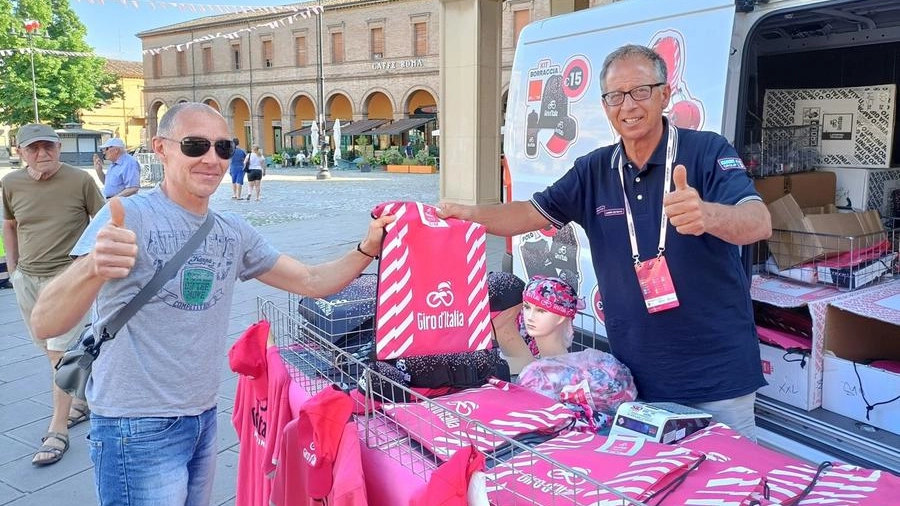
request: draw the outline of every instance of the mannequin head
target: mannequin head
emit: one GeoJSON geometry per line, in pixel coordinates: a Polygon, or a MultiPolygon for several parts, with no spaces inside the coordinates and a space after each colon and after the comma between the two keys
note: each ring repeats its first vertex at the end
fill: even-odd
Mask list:
{"type": "Polygon", "coordinates": [[[542,357],[554,356],[567,353],[574,337],[573,318],[581,305],[574,288],[559,278],[535,276],[527,283],[523,292],[523,315],[528,335],[535,339],[542,357]]]}

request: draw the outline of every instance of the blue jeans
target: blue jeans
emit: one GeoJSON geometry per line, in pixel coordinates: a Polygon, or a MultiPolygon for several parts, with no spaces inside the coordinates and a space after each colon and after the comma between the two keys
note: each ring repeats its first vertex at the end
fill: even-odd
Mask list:
{"type": "Polygon", "coordinates": [[[95,482],[100,506],[209,506],[211,500],[216,460],[216,407],[199,415],[167,418],[111,418],[92,414],[89,438],[91,458],[95,468],[95,482]]]}

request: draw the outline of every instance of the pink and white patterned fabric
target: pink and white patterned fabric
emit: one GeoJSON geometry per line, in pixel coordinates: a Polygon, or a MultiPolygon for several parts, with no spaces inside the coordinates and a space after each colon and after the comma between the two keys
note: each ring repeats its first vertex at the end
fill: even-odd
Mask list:
{"type": "Polygon", "coordinates": [[[773,505],[786,505],[797,506],[826,504],[830,505],[853,506],[859,505],[880,506],[897,503],[900,492],[900,478],[887,472],[862,468],[847,464],[834,464],[824,463],[818,467],[802,464],[787,466],[770,471],[765,477],[767,492],[763,500],[758,501],[760,506],[773,505]]]}
{"type": "Polygon", "coordinates": [[[397,219],[387,226],[378,269],[379,280],[376,307],[376,359],[383,360],[414,356],[475,351],[490,348],[492,335],[490,323],[489,300],[486,279],[486,233],[483,225],[456,219],[445,220],[438,217],[435,207],[416,202],[389,202],[378,205],[372,212],[373,218],[392,213],[397,219]]]}
{"type": "Polygon", "coordinates": [[[803,461],[779,452],[771,450],[743,437],[736,431],[721,423],[715,423],[691,435],[676,444],[706,455],[708,460],[729,463],[736,466],[742,466],[756,470],[763,474],[767,473],[773,469],[799,464],[803,461]]]}
{"type": "Polygon", "coordinates": [[[409,435],[440,459],[446,461],[458,450],[471,445],[480,451],[488,453],[506,444],[508,438],[514,439],[527,434],[552,434],[571,424],[575,417],[573,412],[554,400],[513,384],[492,378],[488,383],[479,388],[466,390],[420,403],[382,403],[382,411],[403,427],[409,435]]]}
{"type": "Polygon", "coordinates": [[[715,424],[686,438],[678,445],[705,454],[706,460],[695,473],[691,474],[667,500],[673,504],[713,506],[745,506],[834,504],[847,506],[861,504],[890,504],[888,497],[896,497],[900,479],[889,474],[842,464],[826,465],[818,477],[816,467],[778,452],[764,448],[744,438],[725,425],[715,424]],[[889,489],[894,495],[881,495],[889,489]],[[800,497],[809,486],[810,490],[805,496],[800,497]],[[726,468],[724,473],[717,468],[726,468]]]}
{"type": "Polygon", "coordinates": [[[549,441],[537,445],[534,452],[523,453],[487,471],[488,494],[493,504],[546,504],[623,505],[623,500],[609,489],[636,501],[646,501],[664,493],[668,488],[676,486],[679,479],[702,463],[704,456],[684,448],[648,441],[640,438],[606,437],[578,431],[566,431],[549,441]],[[547,457],[563,466],[552,463],[536,454],[547,457]]]}

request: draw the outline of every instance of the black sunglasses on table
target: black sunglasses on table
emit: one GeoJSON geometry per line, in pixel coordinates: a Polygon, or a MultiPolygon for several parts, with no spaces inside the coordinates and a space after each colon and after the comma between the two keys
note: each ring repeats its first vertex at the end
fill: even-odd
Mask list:
{"type": "Polygon", "coordinates": [[[214,146],[216,155],[222,159],[229,159],[233,156],[235,149],[235,145],[232,139],[227,139],[217,140],[213,142],[203,137],[185,137],[180,140],[159,136],[160,138],[175,142],[179,142],[181,152],[186,156],[194,158],[200,157],[206,154],[210,148],[214,146]]]}

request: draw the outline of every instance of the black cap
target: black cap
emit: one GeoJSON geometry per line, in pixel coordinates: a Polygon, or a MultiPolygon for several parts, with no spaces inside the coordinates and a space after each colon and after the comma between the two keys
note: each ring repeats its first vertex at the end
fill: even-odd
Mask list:
{"type": "Polygon", "coordinates": [[[525,286],[525,282],[518,277],[511,273],[503,272],[490,272],[487,277],[490,312],[497,312],[506,310],[523,302],[522,296],[525,286]]]}

